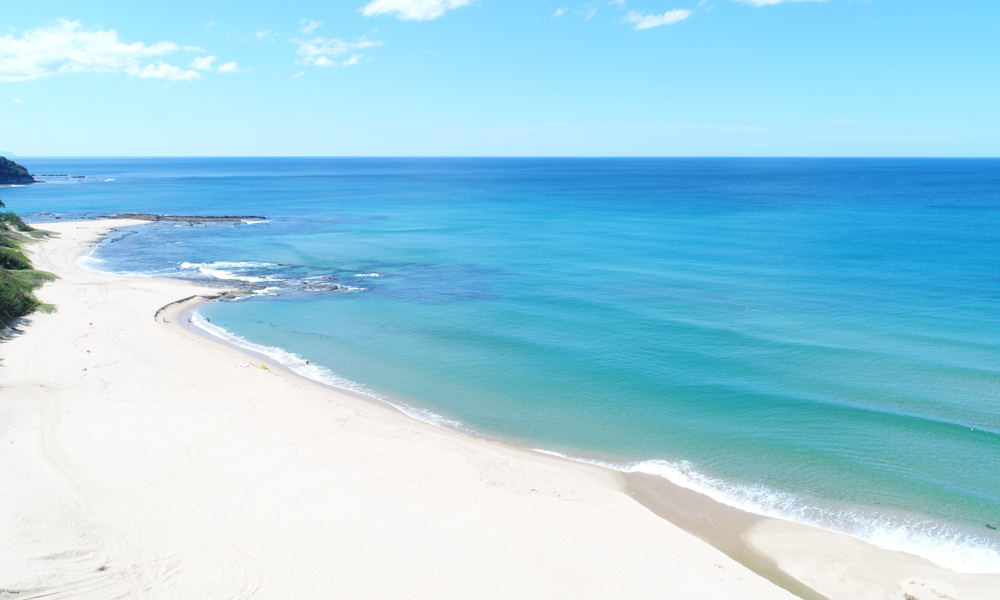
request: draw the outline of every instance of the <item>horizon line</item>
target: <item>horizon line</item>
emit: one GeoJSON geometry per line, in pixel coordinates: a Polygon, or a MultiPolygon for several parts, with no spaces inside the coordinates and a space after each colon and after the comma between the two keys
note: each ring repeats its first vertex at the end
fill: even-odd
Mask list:
{"type": "Polygon", "coordinates": [[[174,159],[188,158],[251,159],[260,158],[283,159],[327,159],[331,158],[344,159],[787,159],[815,160],[820,159],[846,159],[927,160],[999,160],[1000,155],[835,155],[401,155],[274,155],[31,155],[21,155],[9,153],[0,153],[0,155],[9,159],[174,159]]]}

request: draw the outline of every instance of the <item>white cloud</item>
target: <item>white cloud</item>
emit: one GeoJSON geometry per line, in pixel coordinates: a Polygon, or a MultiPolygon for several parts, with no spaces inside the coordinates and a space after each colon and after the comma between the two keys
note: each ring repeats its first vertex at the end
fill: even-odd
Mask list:
{"type": "Polygon", "coordinates": [[[194,69],[199,70],[211,70],[214,68],[210,65],[216,58],[216,56],[206,56],[204,57],[197,57],[193,60],[189,66],[194,69]]]}
{"type": "MultiPolygon", "coordinates": [[[[349,42],[338,39],[326,39],[319,37],[310,40],[299,40],[293,39],[292,41],[298,43],[299,47],[296,53],[303,57],[295,62],[302,65],[313,65],[323,67],[334,66],[339,63],[329,57],[336,58],[349,51],[379,46],[384,43],[380,41],[372,41],[362,38],[355,42],[349,42]]],[[[353,57],[340,65],[345,66],[349,64],[358,64],[353,57]]],[[[363,54],[358,54],[356,59],[360,60],[363,54]]]]}
{"type": "Polygon", "coordinates": [[[290,77],[290,79],[294,79],[299,77],[303,75],[305,75],[306,72],[305,71],[301,71],[290,77]]]}
{"type": "Polygon", "coordinates": [[[193,69],[205,71],[212,71],[213,69],[220,73],[232,73],[239,72],[239,68],[237,62],[233,61],[222,64],[217,69],[213,68],[211,63],[218,57],[214,56],[205,56],[203,57],[196,57],[189,66],[193,69]]]}
{"type": "Polygon", "coordinates": [[[360,61],[363,56],[362,54],[354,54],[349,59],[342,62],[341,66],[351,66],[360,64],[360,61]]]}
{"type": "Polygon", "coordinates": [[[306,34],[310,33],[316,29],[322,26],[323,23],[321,21],[309,20],[304,19],[300,21],[300,31],[306,34]]]}
{"type": "Polygon", "coordinates": [[[825,2],[827,0],[736,0],[736,1],[750,4],[756,7],[779,4],[787,1],[796,2],[817,1],[821,2],[825,2]]]}
{"type": "Polygon", "coordinates": [[[10,34],[0,38],[0,82],[15,82],[62,74],[90,72],[125,72],[132,76],[165,78],[172,80],[190,80],[200,78],[199,73],[158,62],[140,67],[140,61],[156,56],[161,56],[182,49],[172,42],[159,42],[148,46],[141,42],[129,44],[120,42],[116,30],[85,31],[79,21],[61,21],[55,25],[24,32],[19,39],[10,34]]]}
{"type": "Polygon", "coordinates": [[[199,79],[201,76],[198,72],[159,62],[140,67],[136,64],[131,64],[126,67],[125,72],[130,75],[141,78],[161,78],[176,81],[190,81],[194,79],[199,79]]]}
{"type": "Polygon", "coordinates": [[[13,103],[21,103],[24,102],[20,99],[13,99],[13,103]]]}
{"type": "Polygon", "coordinates": [[[274,27],[264,30],[256,31],[255,35],[258,39],[273,38],[275,29],[274,27]]]}
{"type": "Polygon", "coordinates": [[[676,9],[667,11],[661,15],[646,15],[642,12],[633,11],[629,11],[621,22],[631,23],[635,25],[633,29],[638,30],[648,29],[659,26],[672,24],[686,19],[694,13],[690,10],[684,9],[676,9]]]}
{"type": "Polygon", "coordinates": [[[448,10],[462,7],[471,4],[473,0],[373,0],[359,10],[366,16],[374,16],[388,14],[392,14],[402,20],[413,20],[422,21],[438,18],[448,10]]]}
{"type": "Polygon", "coordinates": [[[555,12],[551,18],[554,19],[560,17],[565,14],[568,10],[568,8],[558,8],[555,12]]]}

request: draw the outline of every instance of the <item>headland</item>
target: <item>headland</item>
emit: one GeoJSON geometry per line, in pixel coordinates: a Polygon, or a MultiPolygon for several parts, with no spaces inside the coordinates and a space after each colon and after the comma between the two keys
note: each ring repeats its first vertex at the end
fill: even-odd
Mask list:
{"type": "Polygon", "coordinates": [[[26,168],[0,155],[0,185],[22,185],[36,183],[36,181],[26,168]]]}

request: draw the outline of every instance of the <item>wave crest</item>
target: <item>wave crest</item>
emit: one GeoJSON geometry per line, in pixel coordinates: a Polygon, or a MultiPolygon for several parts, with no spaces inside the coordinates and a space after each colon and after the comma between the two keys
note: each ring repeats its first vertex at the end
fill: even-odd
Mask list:
{"type": "Polygon", "coordinates": [[[217,279],[242,281],[256,283],[275,280],[271,277],[242,274],[233,270],[248,269],[258,269],[275,265],[268,263],[248,261],[237,262],[217,261],[208,263],[196,263],[184,262],[180,264],[180,269],[196,269],[202,274],[217,279]]]}

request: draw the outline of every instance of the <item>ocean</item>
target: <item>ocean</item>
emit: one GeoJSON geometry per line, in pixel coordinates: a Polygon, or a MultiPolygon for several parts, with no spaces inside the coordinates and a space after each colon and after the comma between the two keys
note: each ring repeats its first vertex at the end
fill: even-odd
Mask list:
{"type": "Polygon", "coordinates": [[[44,184],[0,189],[0,199],[33,222],[131,212],[209,215],[267,215],[267,220],[195,225],[165,223],[118,230],[82,261],[90,268],[127,274],[236,282],[248,293],[242,299],[208,304],[199,313],[217,334],[267,354],[302,374],[386,399],[417,418],[460,431],[633,471],[653,472],[739,508],[844,532],[886,548],[908,551],[958,571],[1000,573],[1000,353],[1000,160],[886,159],[492,159],[202,158],[198,159],[23,159],[44,184]]]}

